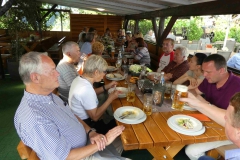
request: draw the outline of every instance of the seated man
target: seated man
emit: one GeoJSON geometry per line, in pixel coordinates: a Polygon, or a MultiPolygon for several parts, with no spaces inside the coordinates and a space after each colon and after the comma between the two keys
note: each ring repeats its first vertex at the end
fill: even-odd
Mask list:
{"type": "MultiPolygon", "coordinates": [[[[240,136],[239,132],[240,128],[240,92],[238,92],[231,98],[228,106],[226,110],[213,105],[209,105],[209,104],[199,100],[190,93],[188,94],[188,98],[181,98],[180,100],[188,103],[188,104],[202,113],[206,115],[218,123],[223,126],[225,126],[225,132],[229,140],[235,144],[240,148],[240,136]]],[[[230,160],[236,160],[240,159],[240,149],[236,149],[232,150],[227,150],[225,155],[225,159],[230,160]]],[[[204,156],[203,156],[198,159],[199,160],[215,160],[212,158],[204,156]]],[[[209,142],[207,143],[206,142],[204,148],[209,148],[209,147],[208,143],[210,144],[213,142],[209,142]]],[[[214,145],[217,147],[218,144],[214,145]]],[[[193,159],[197,159],[197,156],[196,158],[193,159]]]]}
{"type": "Polygon", "coordinates": [[[173,82],[177,79],[183,75],[189,70],[189,66],[187,60],[188,55],[186,47],[182,46],[178,46],[180,47],[177,47],[175,52],[173,61],[172,61],[161,71],[165,73],[164,77],[165,81],[169,81],[173,82]]]}
{"type": "MultiPolygon", "coordinates": [[[[213,54],[204,59],[204,61],[202,65],[203,74],[205,78],[201,84],[195,90],[198,95],[199,99],[203,102],[214,105],[222,109],[226,110],[229,104],[229,102],[232,96],[236,93],[240,91],[240,78],[227,71],[226,61],[224,57],[218,54],[213,54]],[[199,95],[204,95],[205,99],[204,99],[199,95]]],[[[185,151],[189,158],[192,159],[197,159],[201,156],[205,154],[206,151],[216,148],[223,145],[231,144],[232,142],[228,141],[219,141],[203,143],[193,144],[187,146],[185,151]]]]}
{"type": "Polygon", "coordinates": [[[162,49],[164,53],[160,56],[159,63],[159,67],[157,71],[157,72],[161,72],[164,67],[165,67],[173,60],[174,56],[174,50],[173,52],[174,44],[174,40],[170,38],[166,38],[163,42],[162,47],[162,49]]]}
{"type": "Polygon", "coordinates": [[[79,62],[81,53],[80,54],[80,49],[77,43],[70,41],[68,42],[67,42],[62,46],[63,58],[58,64],[56,70],[59,72],[60,76],[58,77],[59,85],[58,89],[59,95],[66,103],[68,101],[68,97],[71,84],[74,78],[75,78],[79,75],[75,67],[78,63],[79,62]]]}
{"type": "Polygon", "coordinates": [[[57,96],[51,93],[59,85],[58,80],[59,73],[55,70],[55,65],[51,58],[43,54],[36,52],[30,52],[22,56],[19,66],[19,73],[26,87],[22,100],[15,114],[14,121],[15,127],[19,136],[25,145],[27,145],[35,151],[40,159],[61,159],[59,160],[68,159],[105,159],[105,157],[109,159],[124,159],[117,154],[114,149],[109,150],[109,145],[115,138],[121,134],[124,129],[123,125],[116,127],[108,132],[105,136],[97,133],[73,114],[67,105],[57,96]],[[89,138],[91,143],[87,144],[88,138],[89,138]],[[101,155],[97,150],[102,151],[101,155]]]}

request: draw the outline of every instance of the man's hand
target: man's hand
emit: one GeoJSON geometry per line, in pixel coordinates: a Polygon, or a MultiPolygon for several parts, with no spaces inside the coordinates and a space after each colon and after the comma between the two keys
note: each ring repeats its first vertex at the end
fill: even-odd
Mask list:
{"type": "Polygon", "coordinates": [[[125,128],[124,126],[119,126],[115,127],[107,132],[106,136],[105,134],[107,141],[107,145],[111,144],[115,138],[119,136],[125,128]]]}
{"type": "Polygon", "coordinates": [[[197,104],[201,102],[198,98],[193,95],[192,93],[188,92],[188,98],[180,98],[180,101],[187,102],[189,106],[190,106],[197,109],[197,104]]]}
{"type": "Polygon", "coordinates": [[[93,132],[90,132],[89,136],[91,144],[96,144],[98,146],[98,150],[101,151],[104,149],[105,149],[105,147],[107,144],[107,140],[105,136],[101,134],[95,133],[97,132],[91,131],[93,132]]]}

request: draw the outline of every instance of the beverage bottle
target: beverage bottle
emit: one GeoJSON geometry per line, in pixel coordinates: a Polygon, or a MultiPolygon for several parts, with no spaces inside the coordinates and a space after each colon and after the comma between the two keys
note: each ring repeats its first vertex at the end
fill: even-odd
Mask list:
{"type": "Polygon", "coordinates": [[[118,59],[122,59],[122,55],[121,51],[119,51],[118,58],[118,59]]]}
{"type": "Polygon", "coordinates": [[[164,72],[161,72],[160,82],[161,86],[164,86],[165,85],[164,72]]]}
{"type": "Polygon", "coordinates": [[[124,55],[124,45],[122,45],[122,52],[124,55]]]}

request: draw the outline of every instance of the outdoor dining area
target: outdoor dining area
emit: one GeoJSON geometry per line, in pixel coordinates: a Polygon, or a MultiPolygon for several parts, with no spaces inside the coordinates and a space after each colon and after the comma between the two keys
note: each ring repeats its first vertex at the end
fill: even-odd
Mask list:
{"type": "MultiPolygon", "coordinates": [[[[234,31],[230,35],[231,20],[221,36],[216,30],[214,40],[210,36],[214,31],[215,24],[209,27],[212,31],[206,34],[204,28],[200,27],[202,35],[194,39],[185,33],[171,32],[178,27],[190,32],[193,21],[204,21],[203,16],[208,16],[213,19],[222,15],[227,15],[236,21],[238,17],[240,2],[236,0],[226,2],[214,0],[194,1],[196,0],[162,1],[153,0],[129,1],[88,0],[84,1],[70,0],[63,1],[59,0],[47,1],[37,0],[36,11],[21,8],[14,5],[9,12],[2,12],[5,23],[8,19],[12,22],[3,26],[0,30],[0,107],[1,111],[0,132],[0,159],[27,159],[31,160],[50,159],[128,159],[179,160],[183,159],[197,160],[202,158],[219,159],[239,158],[239,124],[240,70],[236,67],[230,67],[229,63],[234,64],[239,64],[232,60],[240,51],[240,43],[237,35],[232,39],[234,31]],[[13,14],[17,9],[35,13],[20,17],[13,14]],[[181,26],[175,25],[179,19],[187,22],[189,26],[181,26]],[[98,11],[99,7],[106,7],[106,11],[98,11]],[[27,22],[29,26],[25,29],[23,24],[27,22]],[[29,19],[28,15],[33,15],[34,19],[29,19]],[[170,38],[171,34],[179,38],[170,38]],[[88,12],[93,9],[96,13],[88,12]],[[7,18],[12,14],[14,18],[7,18]]],[[[16,2],[26,7],[34,2],[30,0],[26,3],[16,0],[16,2]]],[[[10,0],[0,9],[9,6],[10,0]]]]}

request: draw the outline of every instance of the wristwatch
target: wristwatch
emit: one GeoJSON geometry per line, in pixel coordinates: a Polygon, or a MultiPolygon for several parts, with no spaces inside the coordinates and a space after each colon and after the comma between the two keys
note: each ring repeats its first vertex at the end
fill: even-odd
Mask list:
{"type": "Polygon", "coordinates": [[[96,129],[94,128],[92,128],[88,131],[87,136],[89,137],[90,132],[94,131],[95,133],[96,131],[96,129]]]}

